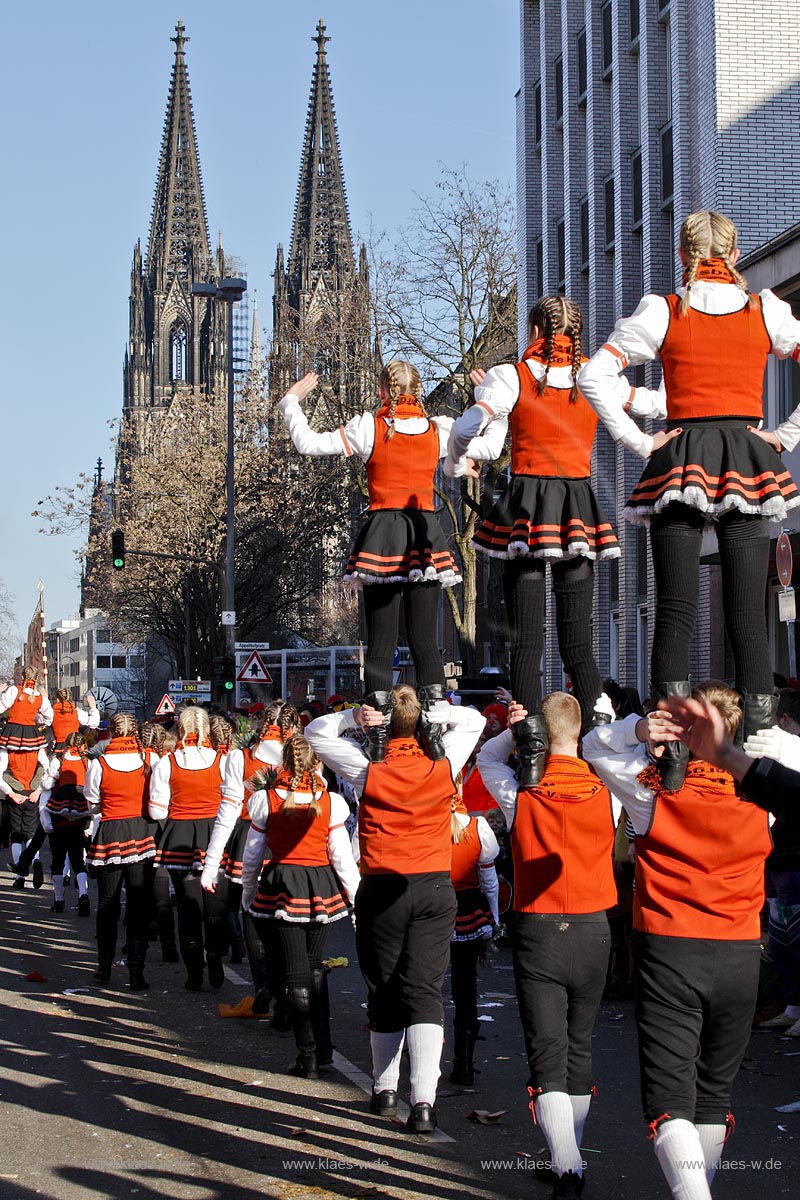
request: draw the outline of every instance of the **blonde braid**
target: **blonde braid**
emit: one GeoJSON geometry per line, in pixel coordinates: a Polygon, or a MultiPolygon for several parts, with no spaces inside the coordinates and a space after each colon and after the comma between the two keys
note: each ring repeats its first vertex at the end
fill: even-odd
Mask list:
{"type": "Polygon", "coordinates": [[[283,766],[291,775],[288,798],[282,802],[282,811],[300,811],[296,802],[296,791],[305,776],[309,774],[311,781],[311,792],[312,798],[308,808],[316,818],[321,815],[322,809],[316,786],[316,768],[320,762],[307,740],[298,732],[286,741],[283,752],[283,766]]]}
{"type": "Polygon", "coordinates": [[[384,440],[391,440],[395,432],[394,420],[397,401],[401,395],[414,395],[419,402],[423,415],[427,416],[422,400],[422,388],[419,373],[412,364],[399,360],[392,360],[383,367],[379,379],[379,388],[389,394],[389,408],[388,425],[384,440]]]}
{"type": "Polygon", "coordinates": [[[119,737],[131,738],[136,744],[144,765],[146,778],[150,773],[150,767],[144,746],[139,735],[138,725],[134,716],[127,713],[117,713],[109,720],[109,732],[112,739],[119,737]]]}
{"type": "Polygon", "coordinates": [[[540,299],[529,314],[529,325],[532,333],[534,327],[540,329],[546,341],[545,356],[545,373],[538,383],[538,394],[543,395],[546,391],[549,371],[554,351],[556,335],[562,334],[570,338],[572,345],[572,387],[570,403],[575,403],[578,397],[577,378],[581,363],[581,346],[582,314],[577,304],[561,295],[552,295],[540,299]]]}
{"type": "Polygon", "coordinates": [[[710,215],[706,210],[690,215],[683,223],[680,233],[680,244],[687,257],[685,290],[679,305],[679,314],[684,315],[690,307],[690,289],[696,281],[698,270],[703,257],[710,253],[712,240],[710,215]]]}

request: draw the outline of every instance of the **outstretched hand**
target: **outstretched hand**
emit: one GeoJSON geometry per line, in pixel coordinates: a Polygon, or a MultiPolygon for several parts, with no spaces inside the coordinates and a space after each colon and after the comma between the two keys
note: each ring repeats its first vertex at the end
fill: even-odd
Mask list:
{"type": "Polygon", "coordinates": [[[290,388],[290,393],[296,396],[301,400],[305,399],[316,387],[319,381],[319,375],[312,371],[307,373],[290,388]]]}
{"type": "Polygon", "coordinates": [[[729,771],[740,782],[752,764],[752,760],[739,748],[732,744],[723,718],[716,706],[706,701],[700,701],[690,698],[681,698],[673,695],[666,701],[660,701],[659,706],[669,710],[670,724],[680,730],[680,740],[686,744],[693,756],[729,771]]]}
{"type": "Polygon", "coordinates": [[[470,379],[474,386],[477,387],[481,385],[486,376],[487,372],[482,368],[477,367],[470,372],[470,379]]]}
{"type": "Polygon", "coordinates": [[[354,711],[354,720],[363,730],[381,725],[384,719],[384,714],[368,705],[364,704],[354,711]]]}
{"type": "Polygon", "coordinates": [[[518,723],[524,720],[528,717],[528,710],[516,701],[511,700],[508,706],[508,723],[509,727],[518,723]]]}

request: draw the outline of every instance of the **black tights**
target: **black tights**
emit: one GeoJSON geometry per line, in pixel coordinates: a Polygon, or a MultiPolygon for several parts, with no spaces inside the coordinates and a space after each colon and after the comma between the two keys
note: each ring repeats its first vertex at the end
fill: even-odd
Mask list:
{"type": "MultiPolygon", "coordinates": [[[[749,693],[771,693],[773,684],[765,611],[765,595],[768,567],[769,546],[767,520],[758,516],[734,511],[721,516],[715,523],[722,573],[722,596],[726,627],[734,657],[736,685],[749,693]]],[[[696,620],[699,594],[699,563],[705,516],[696,509],[674,502],[651,519],[650,536],[656,585],[656,615],[650,677],[655,684],[689,679],[690,648],[696,620]]]]}
{"type": "MultiPolygon", "coordinates": [[[[514,698],[531,713],[538,711],[541,698],[541,681],[540,668],[544,634],[546,594],[545,583],[545,560],[529,556],[522,556],[503,562],[503,583],[511,646],[511,690],[514,698]]],[[[560,655],[566,672],[570,675],[575,695],[580,704],[584,728],[589,725],[595,703],[603,688],[591,645],[591,619],[593,595],[593,564],[584,557],[552,561],[551,566],[556,612],[556,626],[560,655]]]]}
{"type": "Polygon", "coordinates": [[[399,640],[400,607],[402,602],[407,639],[416,670],[416,687],[446,683],[437,638],[437,615],[441,588],[437,582],[404,583],[397,582],[366,585],[363,589],[363,597],[368,647],[364,670],[364,693],[391,690],[393,656],[399,640]]]}
{"type": "Polygon", "coordinates": [[[479,1031],[477,1005],[477,970],[481,949],[484,944],[484,939],[475,939],[465,942],[450,941],[451,992],[455,1010],[454,1015],[454,1029],[467,1031],[476,1035],[479,1031]]]}

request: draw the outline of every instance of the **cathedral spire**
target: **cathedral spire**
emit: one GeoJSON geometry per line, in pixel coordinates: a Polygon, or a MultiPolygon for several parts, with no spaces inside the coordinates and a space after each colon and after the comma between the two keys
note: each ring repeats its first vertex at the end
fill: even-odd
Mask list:
{"type": "Polygon", "coordinates": [[[263,353],[260,338],[257,291],[253,292],[253,315],[248,368],[247,379],[247,388],[251,399],[262,399],[265,393],[265,375],[263,353]]]}
{"type": "Polygon", "coordinates": [[[340,150],[326,50],[326,45],[331,39],[326,36],[324,22],[320,19],[314,40],[317,50],[309,101],[288,268],[293,282],[303,290],[310,290],[322,274],[330,282],[334,277],[341,281],[352,276],[354,269],[352,242],[340,150]]]}
{"type": "Polygon", "coordinates": [[[184,48],[188,40],[182,20],[178,20],[175,35],[171,39],[175,45],[175,57],[172,70],[146,260],[146,270],[164,272],[159,284],[162,288],[177,275],[184,280],[200,277],[210,258],[208,230],[190,89],[184,48]]]}

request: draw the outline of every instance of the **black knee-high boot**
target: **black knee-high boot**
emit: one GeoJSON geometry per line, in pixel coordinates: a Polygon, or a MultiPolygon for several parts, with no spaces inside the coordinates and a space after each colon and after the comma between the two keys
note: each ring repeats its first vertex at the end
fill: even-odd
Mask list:
{"type": "Polygon", "coordinates": [[[382,762],[385,757],[389,737],[392,706],[392,693],[388,691],[375,691],[364,697],[363,703],[383,713],[383,720],[380,725],[371,727],[364,730],[367,743],[367,754],[371,762],[382,762]]]}
{"type": "Polygon", "coordinates": [[[768,728],[776,724],[779,699],[778,695],[774,693],[749,693],[745,692],[742,696],[743,715],[734,740],[737,745],[742,745],[747,738],[763,729],[768,728]]]}
{"type": "Polygon", "coordinates": [[[541,714],[534,714],[510,726],[516,745],[519,762],[517,773],[517,780],[521,788],[536,786],[541,781],[549,747],[549,740],[544,719],[541,714]]]}
{"type": "Polygon", "coordinates": [[[477,1028],[473,1026],[463,1027],[454,1026],[454,1037],[453,1066],[450,1077],[450,1081],[460,1086],[471,1086],[474,1082],[474,1070],[473,1059],[474,1049],[477,1038],[477,1028]]]}
{"type": "Polygon", "coordinates": [[[328,968],[321,967],[312,970],[311,1007],[311,1016],[314,1032],[319,1067],[332,1065],[334,1048],[331,1037],[330,1008],[328,985],[328,968]]]}
{"type": "Polygon", "coordinates": [[[147,949],[147,942],[141,939],[131,939],[127,959],[130,990],[138,992],[148,990],[150,985],[146,980],[143,973],[147,949]]]}
{"type": "MultiPolygon", "coordinates": [[[[664,790],[671,792],[678,791],[684,783],[689,756],[689,749],[681,741],[664,743],[664,754],[657,760],[664,790]]],[[[652,684],[652,697],[654,701],[664,700],[668,704],[670,695],[687,699],[691,693],[691,685],[688,680],[652,684]]]]}
{"type": "Polygon", "coordinates": [[[442,724],[432,721],[429,715],[431,709],[438,703],[446,700],[445,686],[441,684],[428,684],[417,689],[422,708],[419,725],[419,732],[429,757],[436,761],[445,758],[445,750],[443,740],[443,728],[442,724]]]}
{"type": "Polygon", "coordinates": [[[319,1077],[317,1050],[311,1014],[311,990],[306,987],[287,987],[286,992],[286,1000],[291,1014],[293,1030],[298,1053],[295,1063],[288,1069],[288,1073],[304,1078],[315,1079],[319,1077]]]}

